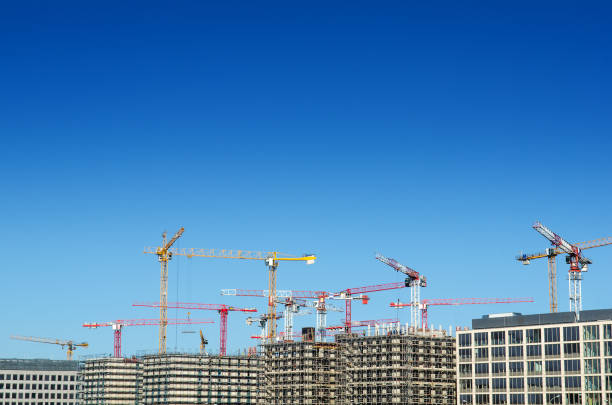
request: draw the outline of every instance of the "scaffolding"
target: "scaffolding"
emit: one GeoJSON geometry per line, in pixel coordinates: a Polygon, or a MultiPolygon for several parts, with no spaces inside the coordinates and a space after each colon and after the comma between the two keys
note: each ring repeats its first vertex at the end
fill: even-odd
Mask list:
{"type": "Polygon", "coordinates": [[[335,343],[330,343],[306,341],[307,342],[286,342],[267,344],[263,346],[266,390],[266,404],[274,405],[289,404],[310,404],[314,405],[333,404],[339,404],[338,393],[340,375],[339,360],[339,346],[335,343]]]}
{"type": "Polygon", "coordinates": [[[336,341],[342,349],[342,374],[340,396],[343,404],[454,404],[456,399],[455,392],[456,387],[455,376],[455,339],[442,331],[417,331],[407,325],[403,328],[387,326],[369,336],[359,336],[355,334],[337,335],[336,341]]]}
{"type": "Polygon", "coordinates": [[[137,405],[139,404],[142,375],[140,367],[140,361],[137,359],[130,359],[109,357],[89,359],[85,361],[82,367],[82,380],[80,396],[80,403],[87,405],[137,405]]]}

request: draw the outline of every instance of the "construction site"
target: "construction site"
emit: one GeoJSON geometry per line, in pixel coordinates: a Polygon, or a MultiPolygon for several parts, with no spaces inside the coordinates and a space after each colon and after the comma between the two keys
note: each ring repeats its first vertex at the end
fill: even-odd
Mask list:
{"type": "MultiPolygon", "coordinates": [[[[438,404],[473,403],[471,394],[457,394],[458,363],[469,361],[464,353],[458,354],[454,331],[430,327],[428,311],[437,306],[485,305],[534,302],[532,298],[421,298],[421,289],[429,285],[425,276],[393,259],[377,254],[375,259],[403,275],[403,281],[330,291],[322,290],[277,290],[276,273],[280,262],[287,261],[314,263],[316,255],[286,256],[276,252],[220,251],[197,249],[178,249],[171,247],[183,234],[183,227],[169,241],[164,234],[160,248],[145,248],[145,253],[156,254],[161,265],[160,302],[135,302],[132,306],[159,309],[159,319],[136,319],[83,323],[84,328],[113,328],[113,354],[82,359],[80,369],[78,403],[92,405],[154,404],[173,405],[202,404],[335,404],[438,404]],[[168,263],[173,256],[257,260],[266,263],[268,273],[268,290],[222,289],[221,295],[267,301],[267,313],[248,317],[245,323],[259,327],[258,344],[245,350],[239,355],[229,355],[227,351],[228,329],[227,324],[229,313],[256,313],[255,307],[239,307],[223,304],[168,302],[168,263]],[[168,352],[167,347],[167,325],[193,325],[214,323],[213,319],[199,318],[168,319],[169,308],[191,311],[215,311],[219,316],[219,353],[207,353],[208,341],[200,330],[200,353],[168,352]],[[396,319],[353,320],[353,303],[368,304],[373,293],[401,289],[409,290],[410,301],[389,303],[389,308],[409,310],[409,323],[402,324],[396,319]],[[159,334],[159,348],[156,354],[125,356],[122,352],[122,329],[134,326],[156,326],[159,334]],[[294,317],[311,313],[316,311],[316,325],[301,328],[301,333],[294,330],[294,317]],[[343,312],[344,318],[340,325],[327,325],[327,312],[343,312]],[[282,318],[284,329],[278,332],[277,323],[282,318]]],[[[573,246],[537,222],[533,227],[555,245],[543,254],[521,255],[516,260],[527,264],[534,259],[547,257],[549,264],[550,313],[557,313],[555,255],[566,254],[570,265],[570,307],[579,321],[581,310],[581,274],[591,262],[581,254],[580,250],[612,244],[612,238],[605,238],[573,246]]],[[[65,340],[15,336],[15,339],[60,345],[68,348],[67,357],[71,360],[73,351],[89,344],[65,340]]],[[[462,336],[471,333],[468,328],[457,329],[462,336]]]]}

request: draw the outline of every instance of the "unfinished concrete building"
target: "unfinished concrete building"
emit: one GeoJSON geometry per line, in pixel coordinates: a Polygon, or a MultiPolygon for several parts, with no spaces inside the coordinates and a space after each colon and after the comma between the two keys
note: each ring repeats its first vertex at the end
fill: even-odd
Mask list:
{"type": "Polygon", "coordinates": [[[454,404],[456,399],[455,339],[442,331],[414,331],[409,328],[394,329],[389,327],[371,336],[339,335],[335,338],[341,348],[343,369],[340,393],[342,404],[454,404]]]}
{"type": "Polygon", "coordinates": [[[311,404],[315,405],[330,404],[454,404],[456,399],[455,339],[442,331],[415,331],[409,328],[393,328],[388,326],[376,330],[369,336],[354,334],[337,334],[335,343],[291,342],[269,344],[264,346],[267,404],[311,404]]]}
{"type": "Polygon", "coordinates": [[[143,392],[142,404],[165,404],[169,405],[190,404],[260,404],[263,392],[262,385],[262,363],[261,358],[254,356],[213,356],[185,354],[148,355],[142,358],[143,366],[143,392]]]}
{"type": "Polygon", "coordinates": [[[304,341],[300,342],[283,342],[264,345],[265,371],[266,404],[276,405],[287,404],[339,404],[339,385],[341,368],[339,366],[339,346],[335,343],[316,343],[312,341],[304,341]]]}
{"type": "Polygon", "coordinates": [[[142,375],[140,360],[135,358],[131,359],[108,357],[104,357],[86,360],[82,367],[82,381],[80,397],[81,399],[81,404],[90,405],[131,405],[140,404],[142,375]]]}
{"type": "Polygon", "coordinates": [[[165,354],[163,355],[150,355],[132,359],[114,358],[98,358],[85,361],[82,372],[84,381],[81,396],[81,403],[87,405],[124,405],[147,404],[176,405],[199,404],[263,404],[263,363],[261,358],[256,356],[216,356],[189,354],[165,354]]]}

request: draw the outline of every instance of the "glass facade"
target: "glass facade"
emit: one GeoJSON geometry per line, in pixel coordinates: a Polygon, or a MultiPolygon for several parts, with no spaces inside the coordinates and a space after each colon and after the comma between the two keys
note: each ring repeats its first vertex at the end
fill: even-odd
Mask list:
{"type": "Polygon", "coordinates": [[[457,359],[459,374],[458,404],[567,404],[612,405],[612,320],[549,325],[483,329],[457,332],[458,345],[464,352],[459,351],[457,359]],[[473,365],[474,376],[468,367],[473,365]]]}

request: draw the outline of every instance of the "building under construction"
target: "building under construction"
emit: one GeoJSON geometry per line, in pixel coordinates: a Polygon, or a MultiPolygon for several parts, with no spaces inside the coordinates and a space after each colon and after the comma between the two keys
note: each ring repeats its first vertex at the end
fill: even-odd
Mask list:
{"type": "Polygon", "coordinates": [[[342,404],[348,404],[454,404],[456,399],[455,344],[455,339],[442,331],[414,331],[409,328],[387,326],[370,336],[359,336],[355,334],[337,335],[336,342],[341,348],[343,369],[340,394],[342,404]]]}
{"type": "Polygon", "coordinates": [[[267,404],[392,404],[455,404],[456,397],[455,339],[442,331],[415,331],[409,328],[387,326],[375,329],[370,335],[346,334],[337,335],[334,343],[318,343],[311,341],[275,343],[264,346],[267,404]]]}
{"type": "MultiPolygon", "coordinates": [[[[314,342],[312,338],[299,342],[283,342],[264,345],[266,404],[280,405],[285,404],[339,404],[339,393],[342,368],[340,364],[340,346],[336,343],[314,342]]],[[[313,328],[311,336],[315,335],[313,328]]]]}
{"type": "Polygon", "coordinates": [[[141,361],[137,358],[132,359],[109,357],[103,357],[86,360],[82,366],[82,378],[81,391],[80,395],[82,404],[107,404],[111,405],[130,404],[136,404],[140,403],[142,382],[141,361]]]}

